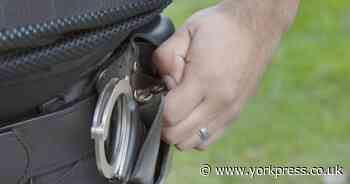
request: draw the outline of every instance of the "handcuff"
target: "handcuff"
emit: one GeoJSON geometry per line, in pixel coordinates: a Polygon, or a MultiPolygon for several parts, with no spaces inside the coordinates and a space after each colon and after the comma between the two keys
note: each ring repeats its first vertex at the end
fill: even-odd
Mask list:
{"type": "MultiPolygon", "coordinates": [[[[166,91],[166,86],[161,80],[150,77],[150,71],[142,66],[146,65],[133,56],[140,57],[139,53],[141,49],[135,50],[135,44],[129,44],[133,54],[127,54],[120,56],[119,61],[113,63],[108,68],[104,70],[98,75],[97,84],[99,95],[93,118],[91,130],[91,137],[94,141],[96,161],[97,168],[104,177],[112,181],[116,180],[122,183],[127,183],[130,177],[141,146],[147,130],[147,126],[140,121],[138,106],[149,102],[155,96],[166,91]],[[145,80],[151,81],[152,85],[145,87],[137,88],[135,84],[136,78],[142,78],[145,80]]],[[[159,29],[163,29],[164,24],[169,24],[169,20],[161,17],[157,25],[153,30],[152,34],[159,34],[159,29]]],[[[138,35],[145,35],[144,32],[138,35]]]]}

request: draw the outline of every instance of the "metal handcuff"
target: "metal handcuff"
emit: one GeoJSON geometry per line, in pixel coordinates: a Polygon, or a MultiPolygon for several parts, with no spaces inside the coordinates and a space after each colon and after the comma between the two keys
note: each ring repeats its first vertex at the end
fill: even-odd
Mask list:
{"type": "MultiPolygon", "coordinates": [[[[132,170],[132,165],[135,164],[136,156],[132,156],[136,153],[140,143],[135,140],[137,135],[143,134],[142,130],[144,128],[134,128],[137,126],[141,126],[138,119],[137,105],[146,103],[151,100],[153,96],[162,92],[167,89],[164,84],[158,85],[154,85],[144,89],[134,89],[131,84],[133,80],[133,74],[139,72],[142,68],[137,60],[133,62],[129,68],[132,68],[130,74],[122,78],[111,78],[100,90],[100,95],[98,99],[93,119],[93,124],[91,128],[91,136],[95,144],[95,149],[96,161],[98,169],[103,176],[108,179],[121,181],[123,183],[129,180],[132,170]],[[112,146],[108,146],[107,140],[112,138],[112,146]],[[115,126],[114,133],[111,127],[113,124],[115,126]],[[117,117],[116,120],[112,121],[112,117],[117,117]],[[110,138],[111,132],[115,137],[110,138]],[[141,130],[141,132],[135,132],[141,130]]],[[[168,22],[164,23],[164,21],[170,21],[163,18],[161,20],[161,24],[169,24],[168,22]]],[[[103,77],[104,72],[102,72],[99,77],[103,77]]],[[[159,33],[159,29],[155,29],[157,34],[159,33]]]]}
{"type": "MultiPolygon", "coordinates": [[[[112,78],[105,86],[100,94],[97,104],[93,120],[93,124],[91,131],[92,138],[95,142],[95,149],[97,166],[100,172],[108,179],[115,179],[121,181],[127,181],[131,171],[131,165],[136,161],[129,155],[134,154],[136,145],[129,144],[135,139],[137,129],[132,126],[140,126],[138,119],[138,115],[136,111],[136,107],[137,103],[147,103],[147,101],[151,100],[154,93],[159,93],[163,88],[159,86],[153,86],[151,90],[141,90],[133,89],[130,83],[131,79],[128,75],[124,79],[112,78]],[[112,113],[117,113],[117,119],[115,123],[115,136],[112,141],[115,141],[113,149],[110,153],[106,150],[106,142],[111,132],[112,113]],[[110,159],[106,158],[108,154],[113,154],[110,159]]],[[[135,61],[134,65],[137,65],[135,61]]]]}

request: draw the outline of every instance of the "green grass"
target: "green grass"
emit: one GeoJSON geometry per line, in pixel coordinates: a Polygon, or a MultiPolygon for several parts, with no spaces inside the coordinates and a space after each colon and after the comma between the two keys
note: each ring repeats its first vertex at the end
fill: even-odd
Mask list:
{"type": "MultiPolygon", "coordinates": [[[[253,179],[246,177],[200,177],[199,172],[199,167],[201,163],[242,165],[247,166],[263,166],[271,164],[281,166],[331,166],[337,164],[344,166],[350,173],[350,93],[350,0],[306,0],[302,2],[299,14],[294,25],[288,34],[286,34],[280,48],[276,54],[273,63],[266,73],[256,97],[253,98],[245,109],[240,118],[219,142],[211,147],[207,152],[199,152],[181,153],[175,151],[172,170],[168,180],[170,184],[186,183],[222,183],[226,184],[239,183],[269,184],[273,183],[294,184],[320,184],[322,177],[307,177],[287,176],[276,179],[269,177],[257,177],[253,179]]],[[[172,17],[176,25],[180,26],[194,11],[215,4],[215,0],[175,0],[174,4],[167,10],[166,14],[172,17]]]]}

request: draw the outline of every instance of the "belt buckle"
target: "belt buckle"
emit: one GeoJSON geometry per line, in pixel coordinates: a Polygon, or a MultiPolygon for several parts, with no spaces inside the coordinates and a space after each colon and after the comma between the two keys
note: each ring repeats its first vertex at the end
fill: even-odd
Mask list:
{"type": "Polygon", "coordinates": [[[128,175],[131,169],[127,167],[128,163],[128,154],[130,154],[128,150],[131,132],[132,131],[131,123],[136,106],[135,102],[133,100],[133,95],[131,85],[128,77],[124,78],[125,79],[112,78],[105,86],[101,92],[97,102],[97,105],[94,113],[93,122],[91,129],[91,136],[94,141],[95,147],[96,161],[98,169],[107,179],[127,180],[128,175]],[[116,109],[118,113],[117,122],[115,122],[115,137],[113,150],[107,150],[105,145],[111,130],[112,114],[116,109]],[[111,158],[107,160],[107,154],[111,154],[111,158]]]}

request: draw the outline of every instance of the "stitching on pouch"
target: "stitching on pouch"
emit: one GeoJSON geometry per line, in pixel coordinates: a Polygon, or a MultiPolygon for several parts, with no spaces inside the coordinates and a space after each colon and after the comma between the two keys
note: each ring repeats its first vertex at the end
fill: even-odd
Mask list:
{"type": "Polygon", "coordinates": [[[35,175],[39,175],[51,171],[49,170],[53,170],[59,166],[59,167],[63,167],[71,164],[84,159],[85,158],[91,155],[92,155],[93,151],[94,150],[90,150],[82,154],[82,156],[77,157],[67,160],[63,162],[53,163],[54,164],[45,165],[41,167],[34,170],[33,169],[33,174],[35,175]]]}
{"type": "Polygon", "coordinates": [[[20,179],[16,182],[18,183],[23,183],[27,178],[28,180],[28,177],[30,169],[30,151],[29,146],[25,143],[24,139],[20,136],[20,132],[14,129],[14,130],[11,131],[13,132],[15,137],[17,140],[22,146],[24,150],[26,155],[25,160],[26,166],[23,176],[19,178],[20,179]]]}
{"type": "Polygon", "coordinates": [[[58,179],[58,181],[53,184],[64,184],[66,180],[65,179],[73,174],[75,169],[79,167],[82,163],[82,161],[87,160],[91,157],[93,156],[90,154],[89,154],[87,155],[86,156],[81,158],[80,160],[76,161],[76,162],[72,168],[68,170],[65,174],[58,179]]]}

